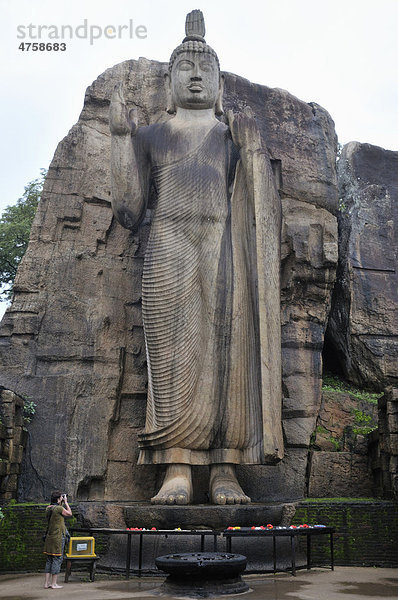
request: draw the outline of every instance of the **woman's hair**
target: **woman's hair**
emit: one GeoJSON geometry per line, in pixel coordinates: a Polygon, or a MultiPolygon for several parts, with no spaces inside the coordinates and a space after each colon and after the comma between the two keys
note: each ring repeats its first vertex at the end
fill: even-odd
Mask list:
{"type": "Polygon", "coordinates": [[[62,496],[62,492],[58,491],[53,491],[51,494],[51,504],[57,504],[57,502],[60,496],[62,496]]]}

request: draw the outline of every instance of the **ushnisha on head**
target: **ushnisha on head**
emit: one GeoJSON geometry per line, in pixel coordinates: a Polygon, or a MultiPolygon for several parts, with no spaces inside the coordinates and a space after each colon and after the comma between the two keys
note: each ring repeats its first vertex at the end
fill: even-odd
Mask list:
{"type": "Polygon", "coordinates": [[[214,108],[216,115],[223,115],[222,104],[223,78],[221,77],[219,61],[216,53],[206,42],[204,38],[205,32],[204,16],[200,10],[194,10],[187,15],[185,27],[186,36],[183,41],[173,52],[171,56],[167,76],[169,97],[167,111],[173,115],[178,107],[196,110],[199,109],[214,108]]]}
{"type": "Polygon", "coordinates": [[[171,73],[174,62],[177,56],[185,52],[189,52],[206,53],[214,57],[219,69],[220,69],[219,60],[216,53],[206,42],[204,38],[205,32],[205,26],[203,13],[199,10],[194,10],[187,14],[185,26],[185,30],[186,36],[183,41],[173,52],[170,58],[169,65],[169,72],[171,73]]]}

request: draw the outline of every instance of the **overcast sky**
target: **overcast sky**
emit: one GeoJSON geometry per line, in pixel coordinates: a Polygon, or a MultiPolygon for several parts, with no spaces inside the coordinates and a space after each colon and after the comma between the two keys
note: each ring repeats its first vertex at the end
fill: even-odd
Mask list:
{"type": "Polygon", "coordinates": [[[148,0],[144,3],[125,0],[0,0],[3,27],[0,41],[2,142],[1,147],[2,193],[0,197],[0,212],[23,194],[25,184],[39,176],[40,168],[47,168],[58,143],[77,120],[83,104],[85,89],[106,69],[122,61],[143,56],[149,59],[167,61],[174,47],[182,42],[186,12],[200,7],[205,14],[207,42],[216,50],[223,70],[235,73],[261,84],[285,89],[306,102],[316,102],[328,110],[334,120],[340,144],[353,140],[369,143],[398,151],[398,88],[397,65],[398,0],[214,0],[189,1],[181,0],[148,0]],[[21,42],[65,42],[66,51],[24,51],[18,48],[21,42]],[[72,28],[73,39],[56,40],[53,36],[68,24],[72,28]],[[77,38],[75,33],[84,34],[85,23],[99,39],[77,38]],[[48,28],[42,28],[42,39],[37,39],[39,24],[48,28]],[[119,26],[128,25],[119,32],[119,26]]]}

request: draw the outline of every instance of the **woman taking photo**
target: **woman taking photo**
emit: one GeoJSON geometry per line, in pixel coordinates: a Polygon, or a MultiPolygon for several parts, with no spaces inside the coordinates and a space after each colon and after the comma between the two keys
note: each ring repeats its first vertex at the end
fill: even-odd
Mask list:
{"type": "Polygon", "coordinates": [[[67,500],[67,495],[55,490],[51,496],[51,503],[46,509],[46,516],[48,525],[45,540],[43,553],[47,555],[47,559],[45,569],[45,582],[44,589],[50,588],[55,589],[63,587],[57,584],[57,577],[60,571],[62,561],[66,535],[65,517],[71,517],[72,513],[67,500]]]}

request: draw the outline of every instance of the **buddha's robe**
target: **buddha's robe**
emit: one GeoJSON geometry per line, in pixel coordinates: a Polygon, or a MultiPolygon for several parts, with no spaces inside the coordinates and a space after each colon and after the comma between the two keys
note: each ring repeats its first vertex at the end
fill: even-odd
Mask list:
{"type": "MultiPolygon", "coordinates": [[[[148,391],[146,429],[139,437],[139,464],[183,463],[196,465],[218,463],[252,464],[264,462],[266,457],[280,458],[282,447],[280,425],[280,398],[264,398],[261,332],[259,312],[258,271],[256,240],[256,212],[252,198],[248,198],[238,152],[225,125],[218,122],[206,136],[201,146],[183,158],[166,164],[152,164],[151,176],[158,196],[144,261],[142,288],[142,307],[148,369],[148,391]],[[270,412],[270,403],[276,406],[270,412]]],[[[280,354],[280,346],[274,350],[280,354]]]]}

